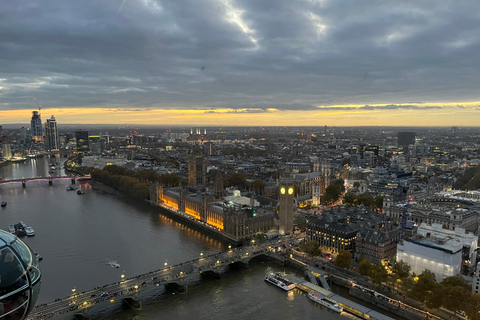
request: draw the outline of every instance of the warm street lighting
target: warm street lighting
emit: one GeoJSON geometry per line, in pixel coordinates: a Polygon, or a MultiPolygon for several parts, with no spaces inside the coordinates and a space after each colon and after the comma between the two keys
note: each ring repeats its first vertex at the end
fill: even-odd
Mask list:
{"type": "Polygon", "coordinates": [[[166,261],[164,265],[165,265],[166,268],[167,266],[167,262],[166,261]]]}
{"type": "Polygon", "coordinates": [[[121,275],[122,281],[124,279],[125,275],[123,274],[121,275]]]}
{"type": "Polygon", "coordinates": [[[200,253],[200,256],[203,257],[203,253],[204,252],[200,253]]]}

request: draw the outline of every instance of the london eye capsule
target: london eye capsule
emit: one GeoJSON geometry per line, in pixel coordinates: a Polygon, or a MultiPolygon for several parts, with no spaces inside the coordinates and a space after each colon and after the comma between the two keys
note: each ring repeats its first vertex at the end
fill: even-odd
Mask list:
{"type": "Polygon", "coordinates": [[[35,253],[23,242],[15,236],[0,229],[0,320],[15,319],[24,320],[35,304],[39,294],[41,285],[41,274],[35,253]]]}

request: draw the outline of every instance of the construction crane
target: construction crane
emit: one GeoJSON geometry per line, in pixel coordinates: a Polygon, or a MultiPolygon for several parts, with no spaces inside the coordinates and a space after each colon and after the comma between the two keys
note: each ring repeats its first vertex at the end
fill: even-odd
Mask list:
{"type": "Polygon", "coordinates": [[[35,98],[34,100],[38,108],[39,112],[40,115],[41,108],[41,104],[40,106],[35,98]]]}

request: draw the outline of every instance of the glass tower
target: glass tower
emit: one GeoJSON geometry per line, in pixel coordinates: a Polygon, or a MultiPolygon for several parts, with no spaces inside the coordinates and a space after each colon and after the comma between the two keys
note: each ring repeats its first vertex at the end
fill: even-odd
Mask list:
{"type": "Polygon", "coordinates": [[[52,150],[59,149],[59,136],[57,128],[57,124],[56,120],[52,114],[51,119],[47,119],[46,123],[45,124],[45,130],[46,146],[47,150],[52,150]]]}
{"type": "Polygon", "coordinates": [[[32,112],[31,125],[31,129],[32,139],[36,142],[41,142],[43,137],[42,126],[41,119],[40,115],[38,111],[34,111],[32,112]]]}

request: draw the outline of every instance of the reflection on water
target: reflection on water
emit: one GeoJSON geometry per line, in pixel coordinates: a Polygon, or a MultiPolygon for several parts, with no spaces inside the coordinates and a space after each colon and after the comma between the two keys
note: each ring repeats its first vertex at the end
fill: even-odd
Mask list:
{"type": "MultiPolygon", "coordinates": [[[[9,204],[2,212],[0,227],[4,229],[21,220],[35,229],[36,236],[22,239],[45,258],[40,265],[43,276],[42,288],[38,304],[70,295],[74,287],[79,292],[118,281],[122,274],[128,277],[158,269],[166,264],[171,265],[198,258],[201,253],[207,255],[226,249],[228,245],[161,215],[156,209],[123,196],[115,196],[93,188],[86,184],[78,185],[86,194],[80,195],[66,189],[70,181],[54,181],[53,186],[41,181],[28,184],[24,190],[21,185],[0,186],[0,198],[9,204]],[[116,260],[121,268],[113,268],[106,263],[109,259],[116,260]]],[[[233,265],[219,280],[198,277],[197,281],[188,284],[187,294],[175,294],[162,286],[150,288],[140,293],[143,309],[138,311],[124,309],[120,300],[95,307],[92,311],[93,319],[119,320],[168,319],[315,319],[340,319],[340,315],[316,306],[298,288],[287,293],[263,281],[266,273],[271,271],[293,273],[297,272],[260,259],[253,259],[248,269],[233,265]]],[[[48,169],[48,163],[41,159],[29,163],[1,168],[1,175],[5,178],[13,179],[31,174],[38,175],[48,169]]],[[[58,319],[71,319],[71,315],[67,315],[58,319]]]]}

